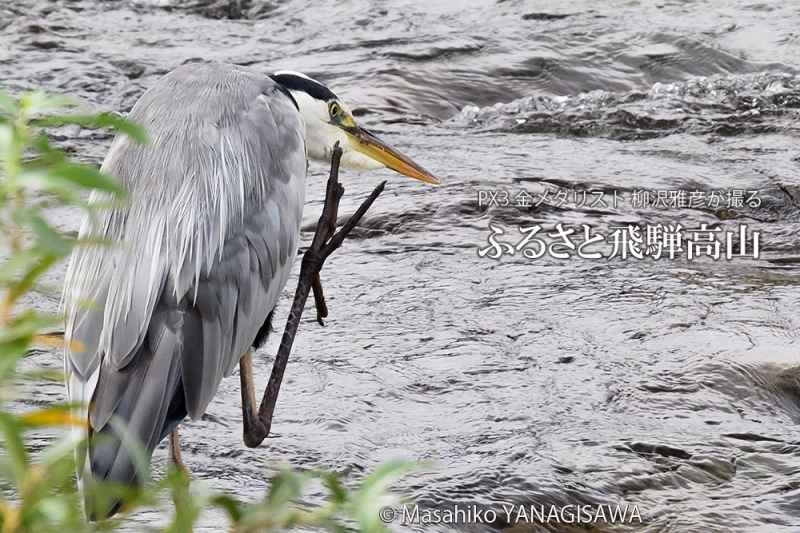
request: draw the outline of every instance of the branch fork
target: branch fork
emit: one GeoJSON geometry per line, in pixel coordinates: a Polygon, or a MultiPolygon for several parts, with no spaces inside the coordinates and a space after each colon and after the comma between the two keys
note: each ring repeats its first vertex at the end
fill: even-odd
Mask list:
{"type": "Polygon", "coordinates": [[[269,434],[276,403],[289,356],[309,293],[313,290],[318,322],[324,326],[323,320],[328,314],[319,274],[326,260],[344,241],[384,189],[385,181],[380,183],[362,203],[353,215],[336,231],[340,199],[344,193],[344,188],[339,182],[338,177],[342,151],[337,142],[333,149],[330,172],[323,209],[311,244],[302,257],[300,274],[292,305],[270,376],[259,407],[256,413],[251,354],[245,354],[240,363],[240,377],[242,385],[242,403],[244,423],[244,442],[249,447],[258,447],[269,434]]]}

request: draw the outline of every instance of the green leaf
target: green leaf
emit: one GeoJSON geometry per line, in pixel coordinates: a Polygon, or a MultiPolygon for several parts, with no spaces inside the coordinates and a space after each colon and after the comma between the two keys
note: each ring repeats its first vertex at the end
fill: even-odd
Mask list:
{"type": "Polygon", "coordinates": [[[15,341],[22,339],[31,339],[36,334],[45,328],[52,327],[60,323],[60,317],[41,313],[29,309],[21,312],[16,316],[10,324],[0,330],[0,343],[5,343],[15,341]]]}
{"type": "Polygon", "coordinates": [[[360,492],[365,493],[382,493],[386,491],[390,485],[408,473],[418,468],[417,464],[411,461],[403,460],[396,460],[387,462],[382,464],[363,481],[360,492]]]}
{"type": "Polygon", "coordinates": [[[3,432],[5,453],[10,463],[11,471],[18,489],[19,490],[26,477],[26,473],[28,468],[28,454],[22,436],[22,428],[15,417],[5,412],[0,412],[0,431],[3,432]]]}
{"type": "Polygon", "coordinates": [[[65,153],[61,150],[52,146],[49,138],[44,133],[40,133],[31,138],[31,146],[43,157],[37,162],[45,165],[49,164],[53,164],[64,161],[67,157],[65,153]]]}
{"type": "Polygon", "coordinates": [[[74,511],[70,508],[70,503],[67,499],[55,497],[45,498],[39,501],[36,506],[37,515],[40,515],[42,520],[54,527],[62,526],[69,521],[74,511]]]}
{"type": "Polygon", "coordinates": [[[60,257],[53,255],[49,255],[45,253],[40,253],[38,261],[26,272],[19,281],[14,282],[8,290],[8,296],[12,302],[32,289],[39,278],[57,262],[60,257]]]}
{"type": "Polygon", "coordinates": [[[37,238],[38,245],[49,254],[56,255],[62,257],[66,256],[71,250],[75,240],[65,238],[46,221],[40,214],[33,210],[25,210],[20,212],[20,217],[33,231],[37,238]]]}
{"type": "Polygon", "coordinates": [[[19,108],[29,114],[41,113],[57,109],[61,109],[75,107],[78,103],[76,99],[67,96],[53,95],[49,95],[43,91],[35,91],[24,94],[19,100],[19,108]]]}
{"type": "Polygon", "coordinates": [[[284,470],[272,479],[269,493],[267,499],[271,506],[279,508],[284,508],[291,502],[299,498],[307,479],[306,475],[288,470],[284,470]]]}
{"type": "Polygon", "coordinates": [[[17,253],[5,259],[0,265],[0,285],[4,285],[16,281],[26,273],[36,266],[41,259],[38,251],[34,249],[28,248],[17,253]]]}
{"type": "Polygon", "coordinates": [[[17,102],[6,93],[0,89],[0,112],[6,113],[10,115],[16,114],[17,110],[17,102]]]}
{"type": "Polygon", "coordinates": [[[240,521],[242,516],[242,504],[233,497],[229,495],[222,494],[211,498],[211,503],[216,506],[222,508],[228,515],[232,522],[236,523],[240,521]]]}
{"type": "Polygon", "coordinates": [[[124,195],[124,191],[117,181],[117,180],[96,168],[86,165],[71,163],[61,163],[49,168],[42,177],[46,180],[58,181],[58,180],[70,182],[87,189],[96,189],[113,193],[121,196],[124,195]]]}
{"type": "Polygon", "coordinates": [[[88,128],[109,128],[124,134],[142,144],[146,144],[148,141],[146,130],[134,122],[130,121],[115,113],[104,112],[99,114],[79,115],[54,115],[33,119],[30,124],[40,127],[57,127],[67,125],[77,125],[88,128]]]}
{"type": "MultiPolygon", "coordinates": [[[[26,172],[24,178],[28,184],[39,190],[52,196],[39,195],[39,200],[35,207],[40,210],[44,210],[66,206],[74,206],[79,208],[89,215],[92,226],[96,226],[99,222],[97,215],[99,211],[112,208],[119,205],[119,200],[115,201],[111,195],[106,195],[104,199],[98,196],[92,197],[90,202],[82,194],[83,189],[75,186],[70,182],[53,181],[48,176],[44,176],[40,173],[30,173],[26,172]]],[[[93,237],[91,240],[96,240],[95,244],[101,244],[99,239],[93,237]]],[[[92,244],[87,242],[79,242],[75,244],[92,244]]]]}
{"type": "Polygon", "coordinates": [[[390,485],[404,475],[417,467],[416,463],[400,460],[385,463],[381,465],[364,480],[360,488],[353,496],[350,502],[350,510],[353,516],[359,524],[361,532],[379,532],[386,531],[386,527],[380,520],[380,512],[383,507],[397,503],[398,498],[387,492],[390,485]]]}
{"type": "Polygon", "coordinates": [[[27,338],[17,338],[7,341],[0,341],[0,383],[5,381],[14,373],[18,360],[24,357],[30,345],[31,336],[27,338]]]}
{"type": "Polygon", "coordinates": [[[7,158],[13,141],[14,132],[13,127],[9,124],[4,123],[0,122],[0,160],[3,160],[7,158]]]}
{"type": "Polygon", "coordinates": [[[57,426],[80,427],[85,425],[85,421],[78,417],[73,409],[62,405],[55,405],[44,408],[33,410],[20,415],[18,419],[26,428],[52,427],[57,426]]]}
{"type": "Polygon", "coordinates": [[[338,475],[334,472],[323,472],[321,476],[324,484],[329,491],[332,502],[336,504],[341,504],[347,501],[348,494],[338,475]]]}
{"type": "MultiPolygon", "coordinates": [[[[45,464],[53,464],[59,461],[67,459],[70,460],[74,458],[74,454],[81,444],[83,439],[72,432],[67,432],[51,445],[46,448],[38,458],[39,461],[45,464]]],[[[75,409],[74,406],[61,405],[62,408],[70,408],[75,409]]]]}
{"type": "Polygon", "coordinates": [[[166,529],[164,533],[192,533],[194,525],[200,516],[202,508],[204,508],[208,502],[208,495],[206,491],[196,492],[190,492],[189,487],[190,483],[188,478],[181,472],[177,470],[173,470],[167,478],[167,485],[169,486],[175,511],[174,516],[172,521],[166,529]]]}

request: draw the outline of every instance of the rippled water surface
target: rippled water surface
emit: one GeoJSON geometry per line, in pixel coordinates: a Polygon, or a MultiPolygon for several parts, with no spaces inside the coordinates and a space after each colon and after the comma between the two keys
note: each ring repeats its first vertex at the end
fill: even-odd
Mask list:
{"type": "MultiPolygon", "coordinates": [[[[270,476],[282,466],[334,468],[354,480],[383,460],[401,456],[428,461],[433,467],[400,485],[423,505],[475,504],[500,511],[503,504],[636,503],[644,520],[634,531],[800,531],[800,355],[798,351],[800,228],[800,74],[800,6],[795,2],[702,1],[444,2],[132,0],[109,2],[37,0],[0,5],[0,84],[13,91],[36,87],[78,95],[98,107],[125,112],[159,76],[193,57],[237,63],[265,73],[280,69],[298,70],[324,81],[352,106],[360,120],[442,177],[446,185],[434,190],[387,173],[345,174],[345,208],[350,209],[382,178],[390,183],[354,239],[332,257],[323,274],[332,315],[325,329],[308,320],[302,324],[277,409],[272,438],[256,451],[242,446],[238,378],[225,379],[205,418],[183,426],[184,459],[196,478],[249,499],[263,494],[270,476]],[[475,253],[487,243],[489,222],[515,232],[517,224],[568,225],[606,232],[621,224],[678,224],[732,229],[743,223],[762,235],[760,260],[609,260],[508,257],[496,261],[475,253]],[[758,191],[758,208],[637,208],[628,200],[639,189],[705,191],[740,189],[758,191]],[[544,203],[530,207],[478,205],[478,190],[541,193],[549,188],[618,191],[626,199],[614,208],[544,203]]],[[[65,130],[58,133],[66,147],[99,164],[111,140],[105,134],[65,130]]],[[[319,213],[325,169],[312,164],[305,221],[310,230],[319,213]]],[[[275,337],[255,357],[262,386],[277,344],[275,337]]],[[[31,391],[30,403],[62,398],[62,389],[54,384],[31,391]]],[[[59,368],[57,352],[32,354],[30,364],[59,368]]],[[[153,457],[156,473],[164,472],[168,456],[162,446],[153,457]]],[[[223,518],[209,512],[202,527],[218,531],[223,518]]],[[[493,528],[537,532],[539,525],[509,527],[498,519],[493,528]]],[[[39,297],[35,305],[55,310],[57,297],[39,297]]],[[[76,228],[75,212],[57,216],[66,228],[76,228]]],[[[288,308],[289,291],[277,310],[281,324],[288,308]]],[[[464,525],[455,529],[479,531],[491,526],[464,525]]],[[[159,519],[144,514],[141,525],[159,519]]],[[[63,271],[50,280],[58,288],[63,271]]]]}

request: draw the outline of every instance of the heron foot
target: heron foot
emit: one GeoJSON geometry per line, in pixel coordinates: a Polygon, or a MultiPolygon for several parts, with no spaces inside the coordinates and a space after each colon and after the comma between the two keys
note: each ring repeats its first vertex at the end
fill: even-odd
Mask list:
{"type": "Polygon", "coordinates": [[[255,396],[255,388],[253,379],[252,360],[252,352],[248,351],[239,361],[242,405],[243,427],[243,440],[246,446],[252,448],[258,447],[267,435],[268,431],[264,423],[260,420],[256,409],[255,396]]]}

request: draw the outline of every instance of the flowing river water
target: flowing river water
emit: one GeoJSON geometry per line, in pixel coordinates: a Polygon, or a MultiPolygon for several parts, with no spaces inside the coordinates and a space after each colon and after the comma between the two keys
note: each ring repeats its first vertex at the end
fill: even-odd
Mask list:
{"type": "MultiPolygon", "coordinates": [[[[23,1],[0,5],[0,85],[13,92],[36,87],[76,95],[98,108],[125,112],[157,78],[189,59],[239,63],[266,74],[282,68],[304,72],[330,85],[363,123],[443,178],[444,186],[433,189],[386,172],[344,173],[343,213],[352,210],[381,178],[389,185],[350,241],[330,259],[323,272],[331,314],[325,329],[314,324],[312,306],[300,329],[279,400],[272,435],[258,450],[242,444],[239,380],[226,378],[204,419],[183,424],[184,459],[196,479],[249,500],[264,495],[270,477],[282,467],[335,469],[352,482],[388,458],[425,460],[427,468],[400,481],[397,488],[427,509],[472,505],[497,511],[493,524],[393,525],[398,530],[541,531],[542,524],[507,523],[504,505],[636,504],[643,523],[602,526],[601,530],[677,532],[800,532],[800,177],[800,71],[800,9],[796,2],[631,0],[421,2],[209,0],[23,1]],[[623,225],[704,227],[733,233],[733,245],[754,247],[753,231],[759,235],[760,257],[647,258],[529,257],[521,249],[492,260],[490,223],[512,244],[523,237],[517,226],[566,227],[610,235],[623,225]],[[644,205],[633,200],[643,191],[696,193],[696,205],[644,205]],[[581,203],[574,192],[604,193],[605,204],[581,203]],[[725,195],[745,194],[743,205],[727,205],[725,195]],[[721,205],[709,201],[722,190],[721,205]]],[[[57,139],[76,156],[99,165],[112,139],[104,133],[63,129],[57,139]]],[[[319,214],[327,168],[312,163],[307,188],[304,246],[319,214]]],[[[23,403],[63,400],[63,388],[54,383],[26,391],[23,403]]],[[[53,290],[32,300],[39,308],[56,311],[63,267],[48,280],[53,290]]],[[[254,358],[260,388],[266,382],[278,334],[254,358]]],[[[29,365],[59,369],[61,354],[43,350],[28,357],[29,365]]],[[[220,514],[206,513],[198,531],[219,531],[225,524],[220,514]]],[[[274,324],[281,330],[296,277],[291,278],[274,324]]],[[[64,211],[53,217],[65,229],[77,228],[77,213],[64,211]]],[[[164,474],[168,459],[163,445],[154,455],[154,475],[164,474]]],[[[161,519],[146,513],[135,518],[142,528],[161,519]]]]}

